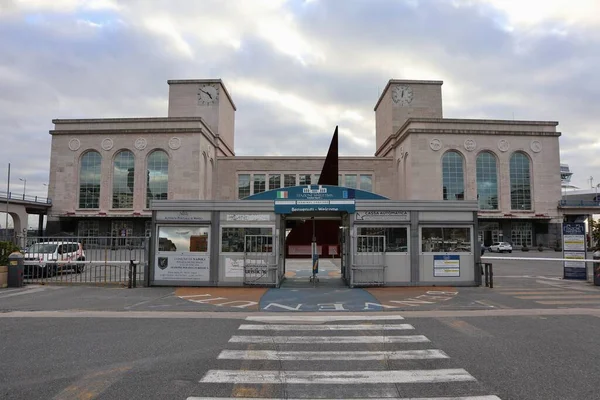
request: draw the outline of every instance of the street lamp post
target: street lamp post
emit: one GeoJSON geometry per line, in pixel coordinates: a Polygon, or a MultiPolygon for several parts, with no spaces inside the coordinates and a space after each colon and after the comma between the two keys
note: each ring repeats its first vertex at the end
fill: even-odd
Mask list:
{"type": "Polygon", "coordinates": [[[26,182],[27,182],[26,178],[19,178],[20,181],[23,181],[24,185],[23,194],[23,200],[25,200],[26,188],[26,182]]]}

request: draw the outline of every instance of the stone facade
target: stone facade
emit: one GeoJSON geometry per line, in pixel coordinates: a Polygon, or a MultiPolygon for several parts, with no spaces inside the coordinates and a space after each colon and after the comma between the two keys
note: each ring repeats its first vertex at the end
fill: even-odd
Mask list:
{"type": "MultiPolygon", "coordinates": [[[[323,166],[325,157],[219,157],[218,162],[218,174],[217,179],[218,183],[217,200],[238,200],[238,174],[319,174],[323,166]]],[[[372,191],[390,198],[394,198],[395,186],[393,160],[390,156],[385,158],[377,157],[339,157],[339,173],[343,176],[350,174],[359,176],[363,174],[373,176],[372,191]]]]}
{"type": "MultiPolygon", "coordinates": [[[[233,200],[238,198],[238,179],[241,174],[281,174],[281,186],[284,174],[319,174],[325,157],[236,157],[234,151],[236,107],[223,82],[218,80],[169,80],[168,117],[159,118],[53,120],[49,193],[53,206],[48,219],[49,229],[76,231],[74,222],[86,219],[138,219],[136,231],[143,232],[142,224],[152,215],[146,205],[146,176],[148,155],[155,150],[164,150],[168,155],[168,199],[204,199],[233,200]],[[112,177],[114,156],[123,149],[132,151],[135,157],[134,202],[132,209],[112,209],[112,177]],[[80,163],[82,155],[93,150],[102,155],[100,202],[99,209],[78,209],[80,163]]],[[[441,81],[389,80],[375,106],[376,134],[377,149],[374,157],[340,157],[339,170],[341,175],[369,175],[372,179],[372,191],[392,199],[411,200],[443,200],[442,156],[449,151],[456,151],[462,156],[464,173],[464,200],[478,199],[476,163],[478,155],[485,151],[493,155],[497,163],[498,209],[480,211],[480,222],[494,232],[480,231],[480,240],[501,239],[510,240],[522,234],[514,229],[529,229],[527,243],[542,242],[550,245],[557,234],[557,224],[563,219],[556,205],[561,197],[558,123],[549,121],[516,121],[443,119],[441,81]],[[512,210],[511,202],[510,157],[516,152],[525,154],[530,163],[530,171],[532,206],[530,210],[512,210]]]]}

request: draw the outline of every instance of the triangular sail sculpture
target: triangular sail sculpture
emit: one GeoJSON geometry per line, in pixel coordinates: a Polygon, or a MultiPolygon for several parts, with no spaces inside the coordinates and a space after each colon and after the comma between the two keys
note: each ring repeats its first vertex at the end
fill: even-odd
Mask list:
{"type": "MultiPolygon", "coordinates": [[[[329,246],[336,246],[336,253],[339,257],[339,231],[340,221],[332,220],[316,220],[315,227],[317,245],[322,247],[321,257],[325,256],[329,256],[329,246]]],[[[339,165],[338,148],[338,127],[336,126],[332,140],[318,181],[318,185],[329,185],[338,186],[339,165]]],[[[290,252],[290,246],[310,246],[312,242],[312,221],[308,220],[304,223],[298,223],[291,231],[286,240],[286,254],[290,257],[294,257],[296,252],[290,252]]],[[[298,257],[307,258],[311,257],[309,252],[308,254],[296,255],[298,257]]]]}

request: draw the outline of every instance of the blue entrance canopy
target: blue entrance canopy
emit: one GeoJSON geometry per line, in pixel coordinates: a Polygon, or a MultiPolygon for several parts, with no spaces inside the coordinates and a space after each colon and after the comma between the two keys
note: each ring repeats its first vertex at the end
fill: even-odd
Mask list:
{"type": "Polygon", "coordinates": [[[248,197],[243,200],[273,200],[275,212],[281,214],[289,214],[295,212],[325,212],[329,211],[355,213],[355,200],[389,200],[381,195],[370,192],[351,188],[328,185],[306,185],[275,189],[260,193],[248,197]]]}

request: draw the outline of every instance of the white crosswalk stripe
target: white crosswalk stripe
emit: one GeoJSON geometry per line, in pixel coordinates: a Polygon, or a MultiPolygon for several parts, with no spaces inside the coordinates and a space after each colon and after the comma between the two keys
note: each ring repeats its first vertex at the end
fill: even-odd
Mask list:
{"type": "MultiPolygon", "coordinates": [[[[491,395],[493,396],[478,396],[456,397],[415,398],[397,398],[397,400],[501,400],[499,397],[491,395]]],[[[255,398],[257,397],[250,398],[232,397],[228,398],[218,397],[188,397],[187,400],[325,400],[321,398],[317,399],[312,399],[306,398],[302,399],[282,398],[255,398]]],[[[383,398],[355,398],[351,400],[390,400],[390,397],[383,398]]]]}
{"type": "Polygon", "coordinates": [[[338,344],[361,343],[412,343],[429,342],[429,339],[422,335],[390,336],[234,336],[228,341],[232,343],[258,343],[291,344],[306,344],[327,343],[338,344]]]}
{"type": "Polygon", "coordinates": [[[373,331],[390,330],[410,330],[415,328],[409,324],[391,324],[387,325],[383,324],[366,324],[344,325],[258,325],[244,324],[239,327],[239,330],[254,330],[277,331],[331,331],[336,330],[340,331],[353,330],[373,331]]]}
{"type": "Polygon", "coordinates": [[[233,335],[229,340],[229,344],[238,348],[223,349],[218,356],[219,363],[226,363],[226,368],[208,370],[198,382],[206,389],[210,384],[212,394],[216,393],[214,387],[224,390],[224,397],[188,397],[187,400],[222,400],[251,398],[255,400],[263,400],[279,398],[304,400],[349,398],[359,400],[367,397],[371,400],[397,398],[408,400],[501,400],[496,396],[483,392],[475,377],[466,370],[450,365],[451,358],[442,350],[422,347],[430,345],[430,340],[425,335],[401,335],[402,331],[415,330],[414,325],[392,323],[403,318],[397,315],[345,315],[307,316],[299,315],[251,316],[245,319],[255,323],[239,325],[238,330],[243,332],[256,331],[254,335],[233,335]],[[450,396],[452,387],[457,389],[455,397],[450,396]],[[386,321],[374,325],[371,321],[386,321]]]}
{"type": "Polygon", "coordinates": [[[295,361],[304,360],[309,361],[324,360],[337,361],[364,360],[403,360],[434,359],[449,358],[443,351],[431,349],[431,350],[382,351],[356,351],[350,352],[328,351],[317,352],[307,351],[282,351],[260,350],[225,350],[221,352],[218,358],[223,359],[256,360],[264,360],[295,361]]]}

